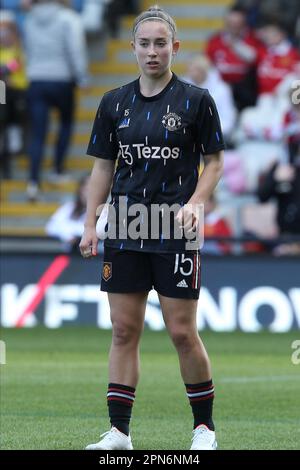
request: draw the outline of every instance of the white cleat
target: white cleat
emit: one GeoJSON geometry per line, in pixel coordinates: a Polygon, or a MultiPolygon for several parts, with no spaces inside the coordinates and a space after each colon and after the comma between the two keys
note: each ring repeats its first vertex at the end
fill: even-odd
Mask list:
{"type": "Polygon", "coordinates": [[[217,448],[217,443],[216,439],[215,432],[210,430],[209,429],[206,425],[202,424],[195,428],[193,432],[192,443],[190,450],[216,450],[217,448]]]}
{"type": "Polygon", "coordinates": [[[115,427],[113,426],[110,431],[104,433],[99,437],[103,438],[98,443],[88,445],[85,449],[88,450],[133,450],[132,442],[131,437],[121,432],[115,427]]]}

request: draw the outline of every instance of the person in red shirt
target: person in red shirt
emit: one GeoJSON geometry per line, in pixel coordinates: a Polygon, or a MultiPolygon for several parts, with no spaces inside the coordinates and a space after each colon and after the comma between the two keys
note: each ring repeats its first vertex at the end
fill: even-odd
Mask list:
{"type": "Polygon", "coordinates": [[[211,238],[218,237],[222,237],[227,238],[233,236],[232,231],[228,223],[219,210],[217,206],[216,200],[213,194],[205,204],[204,209],[204,244],[202,249],[202,253],[217,254],[228,254],[232,251],[231,248],[230,243],[226,242],[211,240],[211,238]]]}
{"type": "Polygon", "coordinates": [[[292,44],[289,40],[284,25],[280,24],[280,22],[270,22],[262,27],[260,31],[260,36],[264,43],[264,47],[261,48],[258,54],[257,67],[257,74],[258,90],[259,94],[272,93],[274,92],[276,88],[289,73],[293,72],[297,62],[300,60],[300,52],[292,44]]]}
{"type": "Polygon", "coordinates": [[[241,7],[234,7],[228,11],[225,20],[225,26],[223,30],[211,37],[207,44],[206,53],[217,68],[223,79],[231,86],[236,104],[239,110],[249,106],[255,105],[256,99],[255,72],[255,66],[257,59],[257,54],[261,44],[257,37],[248,27],[246,21],[246,13],[241,7]]]}

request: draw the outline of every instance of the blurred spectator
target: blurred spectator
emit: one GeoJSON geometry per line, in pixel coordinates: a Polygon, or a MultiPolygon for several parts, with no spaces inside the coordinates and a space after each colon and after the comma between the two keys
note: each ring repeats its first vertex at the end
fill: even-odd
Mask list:
{"type": "Polygon", "coordinates": [[[248,191],[255,191],[257,187],[258,176],[267,169],[274,160],[283,163],[287,161],[287,150],[284,139],[283,123],[284,117],[289,107],[288,95],[279,95],[275,94],[265,94],[260,97],[255,107],[244,109],[241,114],[235,135],[237,150],[242,159],[245,170],[247,183],[246,184],[248,191]]]}
{"type": "MultiPolygon", "coordinates": [[[[268,170],[259,178],[258,194],[259,200],[264,203],[270,201],[269,205],[265,204],[253,209],[251,225],[257,229],[252,232],[267,239],[273,230],[273,239],[280,235],[299,235],[300,240],[300,98],[300,93],[295,92],[290,85],[289,90],[285,85],[279,96],[275,95],[270,97],[270,109],[265,108],[268,100],[261,100],[263,114],[263,120],[259,119],[259,114],[250,116],[248,109],[248,121],[251,125],[252,133],[255,128],[256,134],[261,133],[261,139],[265,139],[264,145],[273,139],[273,146],[276,142],[284,148],[289,150],[289,164],[287,158],[283,161],[273,162],[268,170]],[[277,211],[269,210],[276,200],[277,211]],[[272,228],[277,218],[277,234],[272,228]],[[285,100],[284,91],[289,101],[285,100]],[[286,102],[290,104],[286,108],[286,102]]],[[[300,242],[279,244],[274,250],[274,254],[296,254],[300,252],[300,242]]],[[[256,161],[256,176],[262,168],[256,156],[260,153],[256,150],[252,155],[251,162],[256,161]]],[[[264,152],[259,158],[266,164],[273,154],[266,155],[264,147],[264,152]]],[[[252,154],[248,146],[248,155],[252,154]]],[[[251,173],[248,166],[247,174],[251,173]]]]}
{"type": "Polygon", "coordinates": [[[235,3],[235,7],[243,9],[246,13],[247,23],[250,28],[255,28],[259,22],[261,14],[261,6],[262,0],[240,0],[235,3]]]}
{"type": "MultiPolygon", "coordinates": [[[[84,29],[88,33],[96,33],[102,30],[103,24],[103,16],[106,5],[112,0],[63,0],[64,6],[69,6],[76,11],[81,14],[84,29]]],[[[26,11],[29,11],[35,2],[35,0],[1,0],[1,7],[11,11],[15,14],[18,26],[23,30],[23,25],[26,14],[26,11]]]]}
{"type": "Polygon", "coordinates": [[[75,8],[73,9],[79,12],[81,12],[83,8],[84,3],[85,5],[85,0],[71,0],[71,4],[72,8],[75,8]]]}
{"type": "Polygon", "coordinates": [[[291,107],[286,113],[284,117],[283,130],[286,140],[288,147],[289,156],[289,160],[292,164],[300,154],[300,90],[298,90],[298,95],[293,92],[291,94],[291,107]]]}
{"type": "Polygon", "coordinates": [[[225,20],[225,29],[216,34],[208,41],[207,50],[208,55],[219,71],[222,77],[232,88],[234,98],[237,108],[240,110],[248,106],[252,106],[255,104],[257,95],[255,77],[255,66],[257,58],[257,52],[260,46],[260,42],[246,24],[246,15],[244,10],[240,8],[234,7],[227,13],[225,20]]]}
{"type": "Polygon", "coordinates": [[[212,195],[209,200],[205,203],[204,208],[204,244],[201,250],[202,253],[213,254],[226,254],[230,253],[231,249],[229,242],[226,242],[210,240],[210,238],[217,237],[230,237],[233,235],[230,227],[226,220],[222,215],[219,208],[217,206],[216,200],[214,195],[212,195]]]}
{"type": "Polygon", "coordinates": [[[258,55],[257,66],[257,72],[258,90],[259,94],[270,93],[274,93],[277,87],[288,74],[293,72],[295,66],[300,59],[300,53],[292,44],[288,38],[287,33],[284,26],[278,22],[268,23],[260,29],[260,36],[265,46],[261,48],[258,55]]]}
{"type": "Polygon", "coordinates": [[[89,182],[89,176],[85,176],[80,180],[75,200],[67,202],[60,207],[52,216],[47,223],[45,229],[46,233],[51,236],[56,237],[63,242],[64,246],[67,251],[76,251],[84,229],[84,224],[86,209],[88,184],[89,182]]]}
{"type": "Polygon", "coordinates": [[[247,189],[247,178],[246,171],[242,156],[235,150],[226,150],[225,153],[223,175],[221,184],[224,183],[226,189],[232,194],[239,194],[245,192],[247,189]]]}
{"type": "MultiPolygon", "coordinates": [[[[265,202],[272,198],[276,199],[278,208],[277,213],[277,222],[281,235],[298,235],[300,238],[300,153],[293,163],[287,164],[280,164],[276,162],[262,178],[258,188],[258,197],[261,202],[265,202]]],[[[299,252],[300,242],[296,243],[276,246],[275,254],[290,254],[299,252]]]]}
{"type": "Polygon", "coordinates": [[[199,54],[192,57],[187,64],[187,72],[183,79],[189,83],[199,87],[208,89],[215,101],[217,106],[224,136],[227,143],[231,141],[231,134],[234,128],[237,114],[232,95],[231,88],[222,79],[217,69],[213,67],[208,57],[199,54]]]}
{"type": "Polygon", "coordinates": [[[131,14],[136,15],[139,10],[139,0],[126,0],[128,1],[120,0],[109,0],[106,7],[105,16],[105,20],[111,35],[114,38],[118,37],[118,35],[120,24],[120,19],[122,15],[127,14],[131,14]]]}
{"type": "Polygon", "coordinates": [[[103,28],[103,18],[106,4],[108,4],[110,0],[85,0],[82,5],[81,15],[83,26],[87,34],[88,33],[96,33],[100,32],[103,28]]]}
{"type": "Polygon", "coordinates": [[[251,238],[251,240],[243,242],[241,246],[244,252],[249,253],[265,252],[273,248],[274,244],[274,239],[277,239],[279,235],[279,231],[276,222],[276,204],[272,201],[267,203],[251,202],[250,201],[243,204],[240,208],[240,227],[242,236],[251,238]]]}
{"type": "MultiPolygon", "coordinates": [[[[26,12],[31,5],[32,1],[33,0],[1,0],[1,8],[4,10],[10,11],[14,15],[17,26],[22,36],[23,29],[23,25],[26,12]]],[[[1,12],[0,15],[2,14],[1,12]]]]}
{"type": "Polygon", "coordinates": [[[295,41],[296,45],[300,51],[300,13],[297,18],[295,29],[295,41]]]}
{"type": "Polygon", "coordinates": [[[292,39],[296,36],[297,21],[300,16],[300,4],[299,0],[238,0],[237,5],[246,9],[247,13],[248,24],[255,28],[266,18],[273,21],[279,19],[284,22],[290,38],[292,39]]]}
{"type": "Polygon", "coordinates": [[[74,112],[74,98],[75,86],[85,87],[87,83],[87,55],[84,35],[80,17],[77,13],[65,7],[63,2],[47,0],[36,0],[26,19],[24,31],[27,56],[27,70],[30,83],[28,96],[29,110],[31,122],[31,139],[29,147],[30,167],[30,179],[27,190],[28,197],[33,200],[37,197],[41,166],[44,150],[44,145],[48,127],[48,116],[50,108],[57,108],[60,120],[55,152],[53,182],[64,182],[63,166],[72,131],[74,112]]]}
{"type": "Polygon", "coordinates": [[[296,61],[293,71],[285,76],[283,80],[276,88],[273,93],[265,93],[260,96],[255,107],[246,109],[241,114],[237,131],[235,134],[236,139],[237,149],[243,159],[247,177],[247,184],[248,190],[256,190],[259,175],[267,169],[275,159],[279,162],[284,163],[288,162],[288,152],[291,160],[297,148],[296,137],[299,133],[298,106],[290,104],[300,100],[300,63],[296,61]]]}
{"type": "Polygon", "coordinates": [[[285,77],[276,88],[275,93],[276,98],[278,101],[280,106],[283,106],[286,110],[290,107],[290,103],[296,98],[296,99],[300,100],[300,61],[295,63],[295,64],[292,72],[286,75],[285,77]]]}
{"type": "Polygon", "coordinates": [[[26,99],[25,92],[27,85],[25,73],[23,54],[18,31],[13,13],[7,11],[1,10],[0,19],[0,45],[1,49],[0,62],[0,79],[5,82],[6,98],[6,104],[1,106],[0,110],[1,116],[1,141],[0,146],[1,164],[3,176],[7,178],[11,176],[11,155],[20,152],[24,147],[24,143],[26,115],[26,99]]]}

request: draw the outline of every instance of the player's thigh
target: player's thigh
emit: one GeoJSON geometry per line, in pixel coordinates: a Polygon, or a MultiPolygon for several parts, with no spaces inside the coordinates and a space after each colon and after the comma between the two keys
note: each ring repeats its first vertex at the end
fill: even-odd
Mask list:
{"type": "Polygon", "coordinates": [[[197,311],[198,299],[183,299],[167,297],[160,294],[158,294],[164,321],[167,329],[171,336],[176,336],[177,337],[181,335],[197,335],[197,311]]]}
{"type": "Polygon", "coordinates": [[[110,314],[113,327],[117,332],[125,334],[141,334],[144,324],[145,312],[148,294],[148,290],[143,292],[129,293],[108,293],[108,297],[110,308],[110,314]]]}

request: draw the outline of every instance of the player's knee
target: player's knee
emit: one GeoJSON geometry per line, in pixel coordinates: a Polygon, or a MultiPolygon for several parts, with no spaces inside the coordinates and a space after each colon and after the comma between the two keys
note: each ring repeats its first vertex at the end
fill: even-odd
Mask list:
{"type": "Polygon", "coordinates": [[[196,344],[196,340],[195,335],[192,335],[190,331],[183,331],[179,329],[171,331],[171,336],[173,343],[177,350],[183,353],[187,353],[191,351],[195,346],[196,344]]]}
{"type": "Polygon", "coordinates": [[[116,346],[120,346],[133,345],[137,343],[140,335],[138,330],[137,329],[137,328],[132,325],[126,324],[122,322],[114,321],[112,327],[113,328],[112,335],[112,340],[114,345],[116,346]]]}

